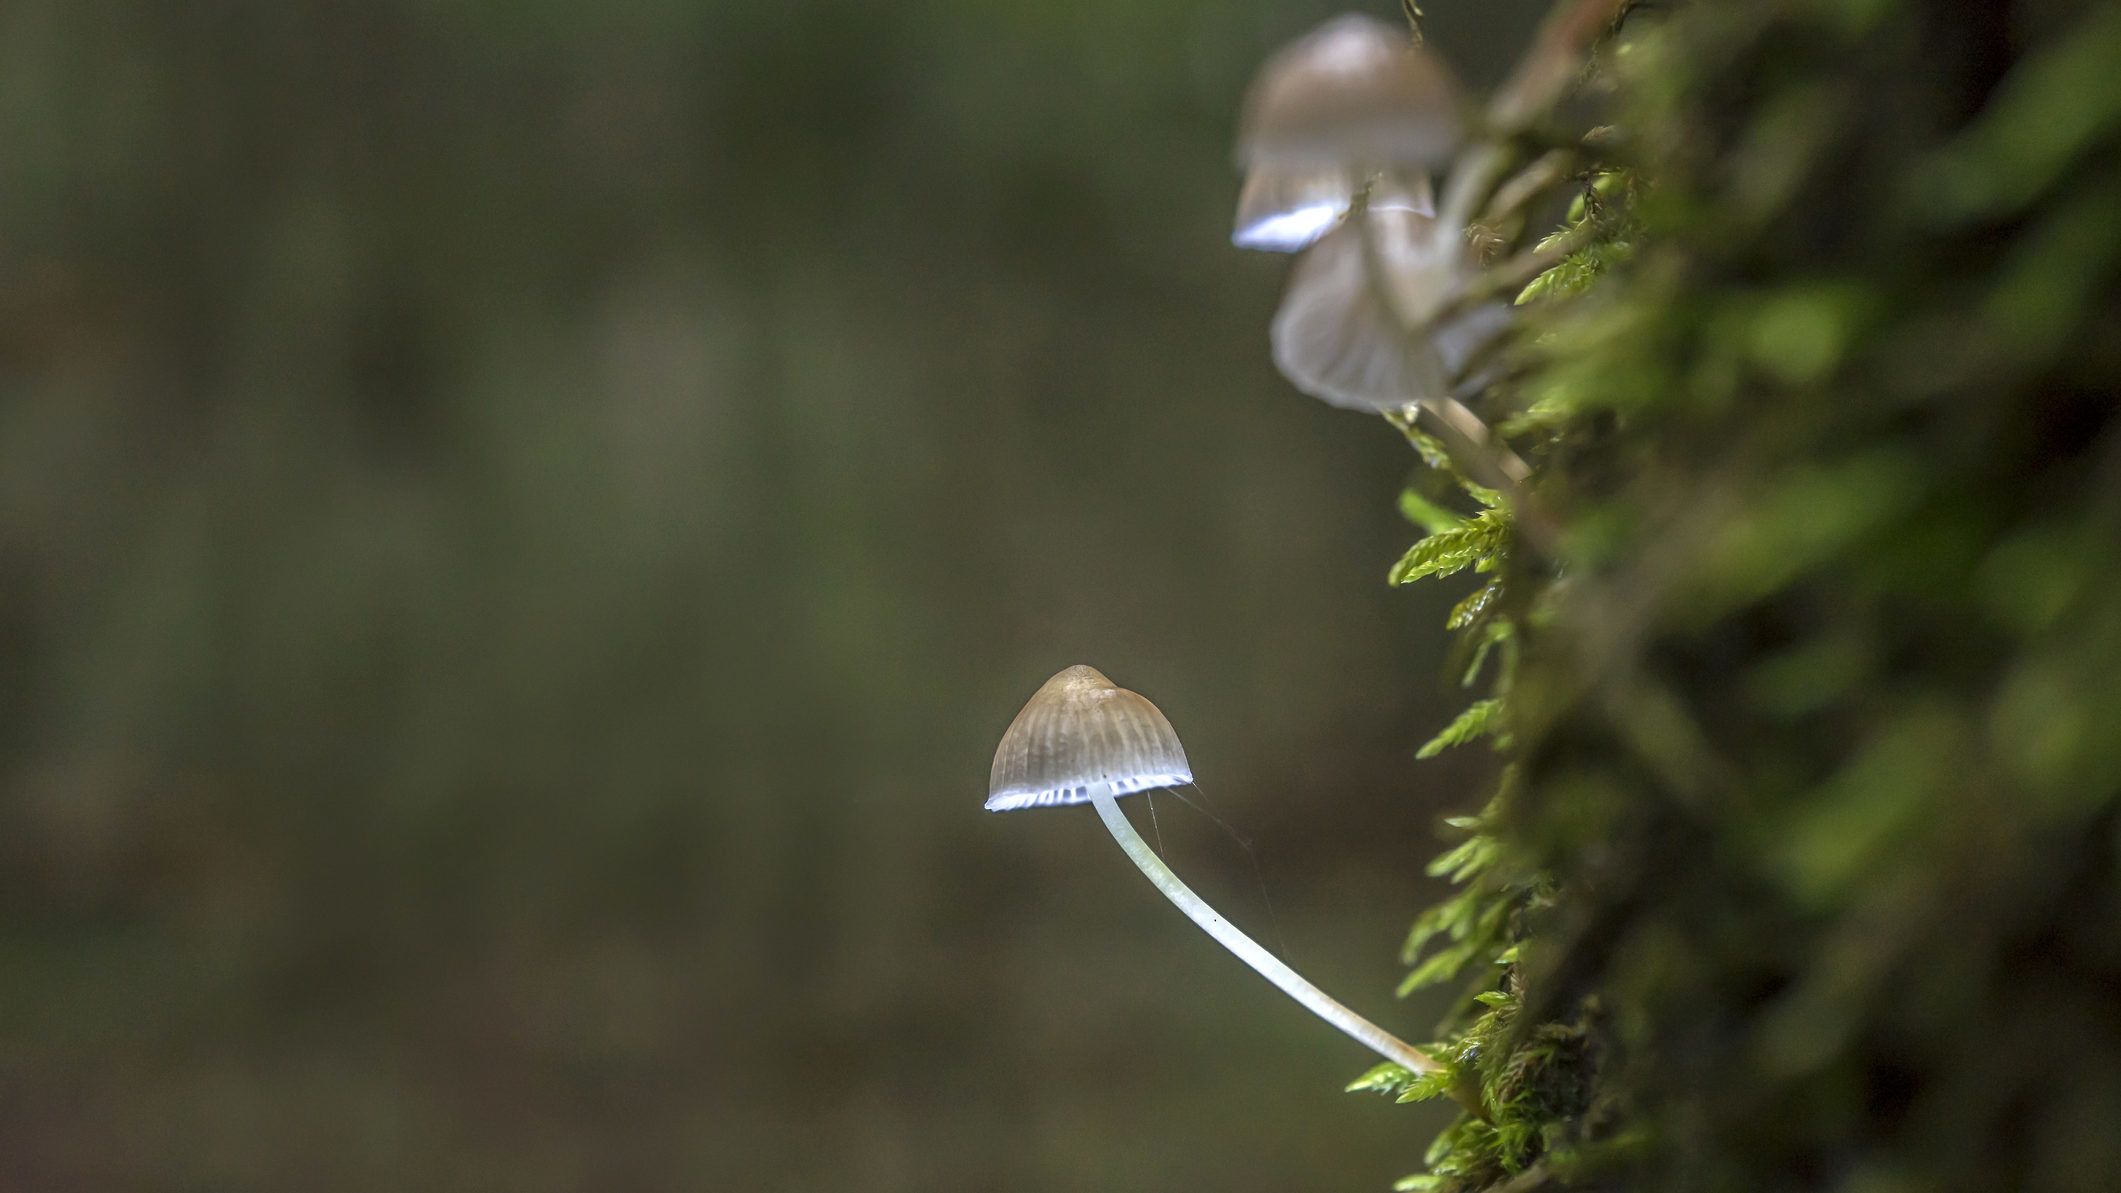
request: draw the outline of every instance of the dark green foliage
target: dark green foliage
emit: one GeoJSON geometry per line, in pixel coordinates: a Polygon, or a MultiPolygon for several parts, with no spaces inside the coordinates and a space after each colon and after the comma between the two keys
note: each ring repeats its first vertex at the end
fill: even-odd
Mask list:
{"type": "Polygon", "coordinates": [[[1511,782],[1445,864],[1463,890],[1416,925],[1417,984],[1480,975],[1462,1027],[1437,1050],[1480,1087],[1487,1120],[1469,1114],[1447,1132],[1410,1188],[1993,1190],[2121,1189],[2121,502],[2121,288],[2121,8],[2063,1],[1973,6],[1893,0],[1768,0],[1750,5],[1679,5],[1632,22],[1618,88],[1633,190],[1625,236],[1578,250],[1526,291],[1528,372],[1488,397],[1489,413],[1534,461],[1536,498],[1563,526],[1554,553],[1447,530],[1416,546],[1394,579],[1474,568],[1500,577],[1459,632],[1508,621],[1515,655],[1497,679],[1512,734],[1511,782]]]}
{"type": "MultiPolygon", "coordinates": [[[[1527,1178],[1544,1156],[1571,1156],[1586,1097],[1587,1033],[1581,1025],[1554,1023],[1522,1028],[1517,941],[1526,911],[1545,904],[1551,893],[1537,875],[1511,866],[1493,820],[1503,796],[1481,814],[1446,820],[1462,840],[1430,863],[1427,872],[1460,888],[1415,920],[1401,955],[1410,968],[1398,991],[1402,996],[1427,987],[1464,983],[1463,998],[1444,1038],[1427,1049],[1449,1067],[1419,1077],[1395,1065],[1378,1066],[1349,1086],[1351,1091],[1380,1091],[1406,1103],[1450,1095],[1469,1109],[1436,1138],[1425,1158],[1425,1171],[1398,1182],[1396,1190],[1482,1189],[1503,1180],[1527,1178]]],[[[1426,463],[1481,512],[1463,517],[1412,487],[1402,496],[1402,510],[1430,532],[1392,569],[1391,582],[1401,583],[1473,570],[1492,577],[1453,607],[1446,624],[1467,647],[1466,686],[1486,680],[1489,694],[1477,700],[1417,752],[1424,759],[1480,738],[1508,745],[1503,731],[1515,669],[1514,634],[1519,609],[1509,577],[1512,516],[1495,492],[1465,479],[1437,440],[1405,424],[1401,428],[1426,463]],[[1499,666],[1484,666],[1498,644],[1506,651],[1499,666]]]]}

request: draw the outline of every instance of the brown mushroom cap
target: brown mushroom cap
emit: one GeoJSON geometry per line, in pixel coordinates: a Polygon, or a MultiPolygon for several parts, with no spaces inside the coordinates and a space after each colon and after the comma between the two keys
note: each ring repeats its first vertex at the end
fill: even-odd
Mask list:
{"type": "Polygon", "coordinates": [[[1079,803],[1193,782],[1190,765],[1170,723],[1148,699],[1117,686],[1095,668],[1078,664],[1059,672],[1038,689],[1006,730],[994,758],[985,810],[1002,811],[1031,807],[1079,803]]]}
{"type": "Polygon", "coordinates": [[[1260,71],[1246,100],[1237,157],[1245,167],[1399,166],[1432,169],[1445,164],[1460,143],[1463,122],[1458,86],[1440,60],[1412,42],[1403,29],[1373,17],[1352,13],[1330,20],[1269,59],[1260,71]]]}

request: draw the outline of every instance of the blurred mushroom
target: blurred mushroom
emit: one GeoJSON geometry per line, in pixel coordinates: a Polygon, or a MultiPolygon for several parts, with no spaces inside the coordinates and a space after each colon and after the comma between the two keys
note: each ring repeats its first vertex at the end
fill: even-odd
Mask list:
{"type": "Polygon", "coordinates": [[[1296,265],[1269,332],[1274,361],[1284,376],[1304,392],[1336,406],[1374,412],[1399,410],[1418,402],[1445,401],[1465,364],[1508,322],[1508,308],[1491,302],[1437,321],[1471,264],[1463,235],[1421,212],[1410,197],[1396,206],[1367,206],[1326,233],[1296,265]]]}
{"type": "Polygon", "coordinates": [[[1382,1057],[1418,1072],[1437,1071],[1443,1066],[1331,998],[1232,925],[1188,888],[1140,836],[1114,802],[1120,796],[1193,782],[1190,764],[1170,723],[1147,698],[1118,687],[1094,668],[1077,664],[1053,676],[1030,699],[1005,732],[994,759],[986,808],[995,811],[1089,802],[1132,862],[1171,902],[1222,945],[1303,1006],[1382,1057]]]}

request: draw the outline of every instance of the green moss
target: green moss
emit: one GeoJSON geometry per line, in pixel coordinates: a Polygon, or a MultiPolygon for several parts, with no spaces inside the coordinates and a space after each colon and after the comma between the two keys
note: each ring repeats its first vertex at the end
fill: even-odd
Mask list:
{"type": "Polygon", "coordinates": [[[1459,890],[1420,917],[1408,939],[1409,987],[1466,982],[1460,1013],[1433,1049],[1481,1093],[1402,1189],[1857,1190],[2121,1189],[2121,1029],[2121,606],[2121,357],[2110,345],[2121,265],[2121,14],[2090,2],[1972,8],[1940,3],[1768,0],[1755,6],[1671,5],[1612,62],[1629,162],[1596,170],[1608,183],[1598,236],[1525,289],[1516,370],[1479,405],[1534,467],[1533,495],[1557,520],[1551,543],[1526,545],[1506,503],[1444,527],[1403,559],[1394,582],[1475,569],[1492,578],[1450,618],[1467,643],[1509,643],[1472,712],[1431,741],[1425,756],[1508,723],[1506,783],[1436,866],[1459,890]]]}

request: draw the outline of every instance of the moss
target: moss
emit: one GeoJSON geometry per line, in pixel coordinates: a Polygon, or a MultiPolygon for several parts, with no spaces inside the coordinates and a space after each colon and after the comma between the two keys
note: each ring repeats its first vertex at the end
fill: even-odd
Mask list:
{"type": "Polygon", "coordinates": [[[1489,1117],[1464,1116],[1408,1188],[1848,1189],[2121,1189],[2121,629],[2121,354],[2111,341],[2121,260],[2121,16],[2104,4],[1766,0],[1752,5],[1643,6],[1616,81],[1630,148],[1625,219],[1529,289],[1521,370],[1482,400],[1537,469],[1536,498],[1561,521],[1556,549],[1535,553],[1502,533],[1461,561],[1454,529],[1408,559],[1480,568],[1497,580],[1453,620],[1471,640],[1511,643],[1480,718],[1509,726],[1510,777],[1447,868],[1463,892],[1422,918],[1413,947],[1416,983],[1476,979],[1444,1049],[1481,1088],[1489,1117]]]}

